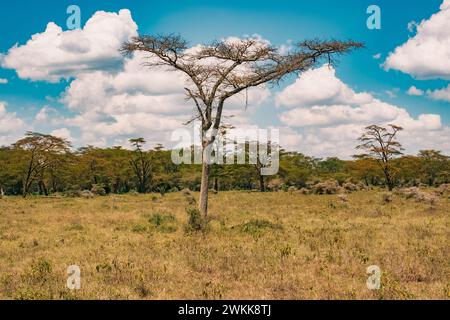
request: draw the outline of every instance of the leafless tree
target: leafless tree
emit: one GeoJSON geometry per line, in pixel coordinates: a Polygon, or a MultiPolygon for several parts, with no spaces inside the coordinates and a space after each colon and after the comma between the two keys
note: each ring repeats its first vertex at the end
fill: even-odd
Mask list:
{"type": "Polygon", "coordinates": [[[399,131],[403,130],[403,128],[392,124],[389,124],[390,129],[375,125],[373,125],[366,127],[364,132],[358,140],[362,143],[355,148],[364,150],[368,153],[357,155],[354,158],[371,158],[375,159],[381,168],[386,179],[386,183],[390,191],[393,189],[395,184],[393,172],[393,168],[390,161],[395,157],[402,154],[402,148],[400,143],[396,140],[396,136],[399,131]]]}
{"type": "Polygon", "coordinates": [[[192,100],[196,108],[196,114],[192,121],[197,119],[201,121],[201,137],[203,154],[202,161],[202,174],[199,207],[202,214],[206,217],[208,210],[208,194],[210,171],[210,151],[222,124],[222,116],[225,103],[230,98],[250,88],[268,83],[276,84],[289,74],[301,73],[326,60],[331,64],[333,60],[333,56],[348,52],[353,49],[363,47],[361,43],[350,41],[345,42],[337,41],[321,41],[317,40],[300,42],[287,53],[283,54],[275,47],[258,39],[252,38],[215,41],[210,44],[189,48],[187,41],[177,35],[160,35],[156,36],[137,36],[122,46],[122,52],[129,55],[135,51],[148,52],[148,60],[143,64],[149,67],[165,66],[183,73],[187,76],[186,94],[188,99],[192,100]]]}

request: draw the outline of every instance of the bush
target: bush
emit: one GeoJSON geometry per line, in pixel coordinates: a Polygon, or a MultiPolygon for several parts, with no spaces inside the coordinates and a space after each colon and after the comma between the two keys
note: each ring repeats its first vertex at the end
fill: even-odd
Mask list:
{"type": "Polygon", "coordinates": [[[153,228],[159,231],[164,232],[171,233],[169,232],[174,232],[177,230],[176,221],[176,217],[172,214],[165,214],[155,213],[149,218],[149,222],[153,228]]]}
{"type": "Polygon", "coordinates": [[[297,189],[295,186],[291,186],[288,188],[288,192],[292,194],[293,193],[298,190],[297,189]]]}
{"type": "Polygon", "coordinates": [[[208,219],[203,216],[197,208],[191,207],[187,207],[186,211],[188,215],[188,221],[186,225],[185,226],[185,232],[187,233],[198,232],[204,232],[208,231],[208,219]]]}
{"type": "Polygon", "coordinates": [[[84,190],[80,192],[80,197],[87,199],[89,199],[94,198],[95,194],[88,190],[84,190]]]}
{"type": "Polygon", "coordinates": [[[308,195],[310,192],[309,190],[305,188],[301,188],[299,191],[299,193],[304,195],[308,195]]]}
{"type": "Polygon", "coordinates": [[[340,188],[338,182],[335,180],[327,180],[327,181],[319,183],[318,183],[312,187],[314,193],[319,194],[335,194],[339,192],[340,188]]]}
{"type": "Polygon", "coordinates": [[[442,184],[442,186],[441,184],[437,190],[438,195],[444,196],[446,195],[450,195],[450,184],[442,184]]]}
{"type": "Polygon", "coordinates": [[[281,230],[283,225],[279,224],[275,224],[267,220],[261,219],[254,219],[239,226],[239,228],[243,233],[257,234],[264,230],[269,230],[267,229],[276,230],[281,230]]]}
{"type": "Polygon", "coordinates": [[[92,188],[91,187],[91,192],[95,195],[101,196],[105,196],[106,195],[106,191],[104,187],[102,185],[98,184],[94,184],[92,188]]]}
{"type": "Polygon", "coordinates": [[[431,204],[429,205],[434,205],[437,201],[437,197],[434,195],[422,191],[418,188],[416,187],[412,187],[410,188],[406,188],[398,190],[395,192],[407,199],[414,199],[418,202],[425,202],[431,204]]]}
{"type": "Polygon", "coordinates": [[[347,182],[343,184],[343,188],[347,191],[352,192],[360,190],[359,186],[350,182],[347,182]]]}

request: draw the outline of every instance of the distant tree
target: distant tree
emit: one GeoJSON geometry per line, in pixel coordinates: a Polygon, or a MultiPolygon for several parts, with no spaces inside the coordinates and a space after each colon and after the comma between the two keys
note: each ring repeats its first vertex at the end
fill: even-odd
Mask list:
{"type": "Polygon", "coordinates": [[[43,178],[46,170],[61,160],[61,155],[69,153],[70,143],[65,139],[56,137],[49,135],[33,132],[27,132],[25,138],[21,139],[12,145],[15,149],[24,151],[26,164],[22,171],[22,194],[24,198],[29,194],[32,184],[37,181],[39,185],[39,189],[47,194],[47,189],[44,183],[43,178]]]}
{"type": "Polygon", "coordinates": [[[166,66],[173,70],[180,71],[187,77],[188,83],[185,89],[187,98],[194,102],[196,109],[196,114],[191,121],[198,119],[201,123],[202,170],[199,207],[202,214],[206,217],[208,210],[208,197],[211,159],[211,150],[222,125],[222,116],[225,103],[232,97],[243,92],[250,88],[269,83],[277,83],[288,75],[294,73],[301,73],[315,66],[325,58],[332,64],[332,55],[345,53],[355,48],[363,47],[361,43],[353,42],[327,41],[307,41],[297,44],[289,53],[280,53],[278,49],[255,38],[251,38],[235,41],[226,40],[216,41],[210,44],[189,48],[187,42],[179,36],[173,35],[166,36],[138,36],[123,45],[122,52],[127,55],[137,51],[146,52],[149,56],[146,65],[150,67],[166,66]]]}
{"type": "Polygon", "coordinates": [[[379,167],[376,160],[372,159],[374,158],[356,156],[357,159],[355,161],[351,161],[347,163],[347,167],[352,177],[353,177],[357,180],[363,181],[367,185],[365,186],[373,185],[377,184],[381,179],[379,171],[379,167]]]}
{"type": "Polygon", "coordinates": [[[433,150],[420,150],[418,156],[422,163],[422,173],[426,182],[429,186],[433,186],[436,182],[437,178],[441,175],[445,174],[448,168],[448,162],[450,158],[448,156],[442,155],[441,151],[433,150]]]}
{"type": "Polygon", "coordinates": [[[396,140],[396,136],[399,131],[403,130],[401,127],[391,124],[386,128],[375,125],[373,125],[366,127],[364,132],[359,139],[360,143],[362,143],[355,148],[366,151],[366,153],[358,155],[355,155],[355,158],[370,158],[375,159],[383,172],[386,180],[386,185],[390,191],[395,187],[394,175],[394,171],[391,160],[397,156],[401,155],[403,149],[400,143],[396,140]]]}
{"type": "Polygon", "coordinates": [[[131,161],[132,166],[135,174],[138,181],[138,193],[146,193],[149,191],[152,174],[152,167],[150,159],[148,153],[143,150],[143,146],[145,145],[146,141],[142,138],[129,139],[129,142],[133,145],[135,154],[131,161]]]}

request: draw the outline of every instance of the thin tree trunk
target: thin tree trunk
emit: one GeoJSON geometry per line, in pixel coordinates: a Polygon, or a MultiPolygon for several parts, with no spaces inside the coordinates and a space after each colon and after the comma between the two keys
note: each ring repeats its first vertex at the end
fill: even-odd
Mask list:
{"type": "Polygon", "coordinates": [[[201,185],[200,194],[199,209],[201,213],[204,217],[206,217],[208,213],[208,201],[209,187],[209,183],[210,165],[205,161],[203,161],[202,166],[202,170],[201,185]]]}
{"type": "Polygon", "coordinates": [[[219,190],[219,186],[218,179],[219,178],[215,177],[214,182],[214,189],[217,193],[219,190]]]}
{"type": "Polygon", "coordinates": [[[264,176],[260,174],[259,177],[260,190],[261,192],[265,192],[265,187],[264,176]]]}

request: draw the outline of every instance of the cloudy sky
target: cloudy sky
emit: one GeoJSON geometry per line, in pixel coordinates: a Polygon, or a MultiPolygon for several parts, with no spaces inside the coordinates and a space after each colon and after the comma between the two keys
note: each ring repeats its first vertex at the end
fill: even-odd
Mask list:
{"type": "Polygon", "coordinates": [[[280,142],[283,147],[319,157],[338,156],[348,159],[355,151],[356,139],[368,124],[396,124],[405,127],[400,139],[408,153],[414,154],[421,149],[439,149],[450,155],[450,0],[406,1],[368,1],[364,0],[330,1],[264,1],[154,1],[146,0],[112,1],[19,0],[0,5],[0,145],[8,145],[30,130],[48,133],[70,139],[76,147],[89,144],[101,147],[116,145],[127,146],[128,138],[144,136],[152,146],[159,142],[171,147],[170,134],[189,119],[194,107],[183,98],[184,79],[178,74],[161,70],[149,70],[142,67],[143,55],[124,58],[118,51],[121,43],[138,34],[177,33],[186,38],[192,46],[216,39],[254,37],[286,50],[296,41],[314,38],[364,41],[366,48],[341,58],[335,68],[324,65],[308,71],[298,77],[290,77],[278,87],[260,87],[249,92],[249,107],[245,108],[245,97],[236,97],[226,106],[228,115],[233,115],[232,122],[242,127],[276,128],[280,130],[280,142]],[[381,7],[381,30],[369,30],[366,25],[367,7],[374,3],[381,7]],[[66,9],[70,4],[77,4],[81,9],[82,29],[68,30],[66,9]]]}

